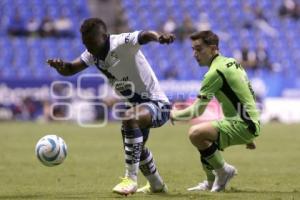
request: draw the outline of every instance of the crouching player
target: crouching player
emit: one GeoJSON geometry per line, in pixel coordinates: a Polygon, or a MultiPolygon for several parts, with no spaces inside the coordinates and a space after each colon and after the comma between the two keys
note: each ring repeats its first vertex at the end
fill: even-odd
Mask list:
{"type": "Polygon", "coordinates": [[[207,180],[188,190],[209,190],[212,192],[218,192],[224,190],[227,184],[234,176],[237,172],[235,167],[225,162],[220,151],[230,146],[235,145],[246,144],[248,149],[255,148],[253,141],[259,134],[260,128],[259,117],[259,113],[256,107],[255,97],[245,71],[240,64],[239,64],[232,58],[225,57],[219,54],[219,50],[218,45],[219,41],[218,36],[211,31],[197,32],[191,35],[192,45],[194,56],[200,66],[208,66],[209,70],[205,75],[196,101],[190,106],[182,110],[173,110],[171,113],[171,121],[190,119],[201,115],[204,111],[208,102],[215,96],[223,108],[224,119],[220,121],[212,121],[199,124],[192,126],[189,131],[189,137],[191,142],[197,149],[201,156],[201,162],[204,170],[207,176],[207,180]]]}

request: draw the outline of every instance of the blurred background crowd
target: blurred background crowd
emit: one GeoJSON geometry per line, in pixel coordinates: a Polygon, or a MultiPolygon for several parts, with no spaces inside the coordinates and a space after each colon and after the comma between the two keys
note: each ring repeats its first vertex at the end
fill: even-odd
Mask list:
{"type": "MultiPolygon", "coordinates": [[[[52,108],[51,103],[61,101],[53,99],[49,93],[52,80],[67,80],[76,85],[76,76],[66,79],[47,66],[46,58],[61,58],[69,61],[79,56],[85,48],[81,43],[79,28],[83,19],[93,16],[102,18],[107,24],[111,33],[127,32],[136,30],[151,29],[174,33],[177,38],[174,44],[162,47],[156,44],[150,44],[141,48],[148,59],[159,79],[163,85],[173,81],[181,85],[189,84],[192,80],[198,82],[195,92],[200,88],[200,81],[208,68],[200,68],[193,57],[189,35],[195,31],[214,30],[220,37],[220,49],[223,55],[235,57],[246,69],[251,80],[259,101],[262,102],[266,98],[300,97],[300,43],[298,39],[300,32],[300,0],[294,0],[209,0],[164,0],[60,0],[0,0],[0,119],[36,120],[37,119],[50,120],[50,111],[57,116],[66,116],[66,109],[59,107],[52,108]],[[39,90],[29,90],[34,88],[39,90]]],[[[92,100],[103,102],[110,106],[117,99],[110,96],[102,99],[92,100]]],[[[92,118],[101,118],[103,109],[95,109],[92,118]]],[[[83,73],[98,73],[95,68],[91,67],[83,73]]],[[[77,97],[70,97],[62,101],[74,102],[77,97]]],[[[183,100],[175,96],[169,95],[172,101],[183,100]]],[[[95,91],[99,90],[102,86],[92,84],[95,91]]]]}

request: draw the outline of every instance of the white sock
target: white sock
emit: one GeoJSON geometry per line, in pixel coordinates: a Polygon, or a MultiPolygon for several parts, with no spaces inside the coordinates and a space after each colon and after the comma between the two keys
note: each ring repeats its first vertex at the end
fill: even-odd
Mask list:
{"type": "Polygon", "coordinates": [[[137,182],[137,176],[139,168],[139,163],[134,163],[136,164],[126,164],[125,168],[126,167],[125,177],[128,177],[134,181],[137,182]]]}
{"type": "MultiPolygon", "coordinates": [[[[125,151],[125,166],[126,168],[125,177],[128,177],[135,181],[137,181],[137,177],[139,168],[140,156],[142,151],[143,141],[143,137],[139,137],[131,138],[125,137],[124,141],[125,151]]],[[[132,129],[135,131],[139,131],[139,129],[132,129]]]]}
{"type": "Polygon", "coordinates": [[[148,148],[144,147],[144,148],[141,155],[140,166],[140,170],[141,170],[143,174],[149,182],[151,186],[154,190],[157,190],[162,189],[163,185],[164,184],[162,179],[158,172],[151,152],[148,148]]]}
{"type": "Polygon", "coordinates": [[[149,182],[151,186],[151,188],[155,189],[153,190],[158,190],[162,189],[163,185],[164,184],[162,179],[157,170],[155,173],[148,176],[146,176],[146,177],[149,182]]]}

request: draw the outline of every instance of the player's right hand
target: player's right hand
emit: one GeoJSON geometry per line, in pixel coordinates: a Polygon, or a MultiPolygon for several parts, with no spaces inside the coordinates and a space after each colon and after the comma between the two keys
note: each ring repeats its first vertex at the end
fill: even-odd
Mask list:
{"type": "Polygon", "coordinates": [[[159,37],[159,43],[164,44],[168,44],[172,43],[175,39],[176,38],[174,34],[168,33],[162,33],[159,37]]]}
{"type": "Polygon", "coordinates": [[[62,59],[48,59],[47,62],[50,66],[58,70],[59,71],[61,71],[63,69],[64,65],[64,63],[62,59]]]}

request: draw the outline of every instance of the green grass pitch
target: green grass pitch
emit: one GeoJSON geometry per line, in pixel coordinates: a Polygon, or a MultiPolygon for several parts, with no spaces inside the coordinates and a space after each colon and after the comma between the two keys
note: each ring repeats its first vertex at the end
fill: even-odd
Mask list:
{"type": "MultiPolygon", "coordinates": [[[[119,178],[124,174],[124,157],[122,149],[121,137],[118,123],[111,124],[104,128],[82,128],[74,124],[7,123],[1,122],[0,127],[0,199],[117,199],[126,198],[110,192],[113,186],[119,182],[119,178]],[[62,165],[54,167],[46,167],[39,163],[34,154],[34,147],[39,138],[47,134],[56,134],[64,138],[68,146],[68,157],[62,165]]],[[[200,166],[199,155],[190,143],[187,137],[188,125],[183,124],[174,126],[168,124],[163,127],[152,130],[148,144],[153,153],[160,172],[169,188],[169,195],[149,195],[137,194],[128,196],[127,198],[152,200],[165,199],[203,199],[207,200],[214,199],[230,200],[235,199],[249,199],[253,200],[260,199],[264,200],[273,199],[300,199],[300,125],[267,124],[263,126],[261,135],[256,141],[258,148],[254,151],[246,150],[244,146],[235,146],[227,149],[223,154],[226,160],[237,167],[239,174],[231,181],[225,193],[195,192],[187,192],[186,188],[193,186],[203,179],[204,175],[200,166]]],[[[145,179],[139,175],[139,184],[144,185],[145,179]]]]}

